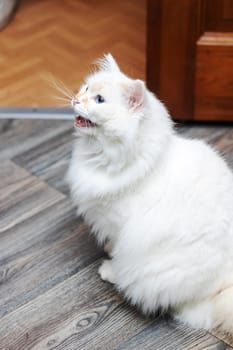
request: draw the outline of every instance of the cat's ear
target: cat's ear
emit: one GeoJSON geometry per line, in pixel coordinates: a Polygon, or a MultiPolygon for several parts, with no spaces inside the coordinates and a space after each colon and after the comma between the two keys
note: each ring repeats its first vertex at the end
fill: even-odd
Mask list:
{"type": "Polygon", "coordinates": [[[120,69],[116,61],[110,53],[109,53],[105,55],[104,56],[104,57],[100,59],[99,58],[96,62],[100,69],[106,71],[114,73],[120,73],[120,69]]]}
{"type": "Polygon", "coordinates": [[[124,86],[124,95],[127,101],[128,105],[130,109],[135,110],[141,107],[143,104],[145,96],[145,85],[143,81],[139,80],[134,80],[133,82],[124,86]]]}

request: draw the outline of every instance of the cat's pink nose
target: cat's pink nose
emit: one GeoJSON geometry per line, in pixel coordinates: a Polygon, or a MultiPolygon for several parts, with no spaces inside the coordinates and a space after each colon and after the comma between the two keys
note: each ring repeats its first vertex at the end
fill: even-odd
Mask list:
{"type": "Polygon", "coordinates": [[[79,100],[78,100],[75,98],[73,98],[72,101],[72,106],[75,106],[76,104],[80,104],[79,100]]]}

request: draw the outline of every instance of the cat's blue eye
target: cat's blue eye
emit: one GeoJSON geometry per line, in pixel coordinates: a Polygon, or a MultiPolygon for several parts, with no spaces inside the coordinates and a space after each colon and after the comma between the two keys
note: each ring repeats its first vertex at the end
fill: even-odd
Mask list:
{"type": "Polygon", "coordinates": [[[104,103],[105,101],[106,100],[102,97],[104,96],[98,95],[95,97],[95,102],[98,103],[104,103]]]}

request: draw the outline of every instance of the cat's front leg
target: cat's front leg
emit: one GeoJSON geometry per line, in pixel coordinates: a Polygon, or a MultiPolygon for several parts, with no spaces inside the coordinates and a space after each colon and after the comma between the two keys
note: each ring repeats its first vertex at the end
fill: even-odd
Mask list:
{"type": "Polygon", "coordinates": [[[104,246],[104,251],[107,255],[108,253],[108,256],[112,258],[113,244],[113,243],[110,239],[104,246]]]}
{"type": "Polygon", "coordinates": [[[112,260],[104,260],[99,268],[98,272],[100,276],[103,281],[107,281],[113,284],[115,283],[114,280],[114,275],[112,267],[112,260]]]}

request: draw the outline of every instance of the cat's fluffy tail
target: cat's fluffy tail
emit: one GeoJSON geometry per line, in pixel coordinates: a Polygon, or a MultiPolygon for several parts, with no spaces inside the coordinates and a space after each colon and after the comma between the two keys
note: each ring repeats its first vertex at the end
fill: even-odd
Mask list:
{"type": "Polygon", "coordinates": [[[233,335],[233,284],[231,287],[224,289],[218,293],[203,300],[195,303],[191,303],[184,306],[175,314],[175,318],[182,322],[190,324],[193,328],[203,328],[209,330],[214,328],[218,328],[225,332],[229,333],[233,335]]]}
{"type": "Polygon", "coordinates": [[[223,331],[227,332],[233,335],[233,286],[230,287],[225,289],[224,289],[213,298],[213,313],[214,323],[215,325],[220,327],[223,331]]]}

